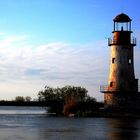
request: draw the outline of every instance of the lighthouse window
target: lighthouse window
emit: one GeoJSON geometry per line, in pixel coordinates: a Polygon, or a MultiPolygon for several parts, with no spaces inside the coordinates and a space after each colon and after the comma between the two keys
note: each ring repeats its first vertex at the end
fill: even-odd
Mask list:
{"type": "Polygon", "coordinates": [[[113,82],[110,82],[110,87],[114,86],[113,85],[113,82]]]}
{"type": "Polygon", "coordinates": [[[128,62],[130,65],[132,62],[132,61],[129,57],[128,62]]]}
{"type": "Polygon", "coordinates": [[[112,63],[115,63],[115,58],[112,58],[112,63]]]}

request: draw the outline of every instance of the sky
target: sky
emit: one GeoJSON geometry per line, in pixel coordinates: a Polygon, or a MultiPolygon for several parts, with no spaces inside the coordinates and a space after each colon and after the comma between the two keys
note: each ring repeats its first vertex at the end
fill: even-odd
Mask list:
{"type": "Polygon", "coordinates": [[[39,91],[44,89],[46,85],[53,87],[61,87],[67,85],[81,86],[86,88],[89,92],[87,93],[99,100],[99,101],[103,101],[103,95],[100,91],[100,85],[107,85],[109,74],[110,50],[107,43],[107,38],[112,37],[113,23],[114,17],[122,12],[128,15],[132,20],[132,26],[133,34],[137,39],[137,47],[135,47],[135,77],[140,79],[140,14],[140,0],[64,0],[0,0],[0,100],[12,100],[17,96],[30,96],[35,100],[39,91]]]}

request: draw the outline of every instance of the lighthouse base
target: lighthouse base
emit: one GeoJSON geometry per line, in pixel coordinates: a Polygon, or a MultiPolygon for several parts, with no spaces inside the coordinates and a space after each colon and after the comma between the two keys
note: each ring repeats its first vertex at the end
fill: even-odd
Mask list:
{"type": "Polygon", "coordinates": [[[105,93],[104,96],[104,100],[105,108],[106,110],[115,111],[124,111],[129,112],[140,111],[140,93],[136,92],[138,93],[113,93],[115,94],[109,93],[105,93]]]}

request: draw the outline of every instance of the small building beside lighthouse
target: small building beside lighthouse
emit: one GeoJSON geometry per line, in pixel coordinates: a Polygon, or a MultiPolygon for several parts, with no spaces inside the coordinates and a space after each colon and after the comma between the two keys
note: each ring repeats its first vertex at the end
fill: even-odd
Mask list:
{"type": "Polygon", "coordinates": [[[132,37],[131,23],[132,21],[129,16],[123,13],[121,13],[114,18],[114,23],[113,38],[109,38],[108,41],[108,47],[109,45],[111,51],[110,60],[110,72],[109,76],[108,85],[106,86],[100,86],[100,91],[104,94],[104,98],[105,108],[110,109],[121,110],[119,109],[126,110],[139,110],[140,108],[140,94],[138,90],[138,79],[135,78],[134,65],[134,48],[136,45],[136,38],[132,37]]]}

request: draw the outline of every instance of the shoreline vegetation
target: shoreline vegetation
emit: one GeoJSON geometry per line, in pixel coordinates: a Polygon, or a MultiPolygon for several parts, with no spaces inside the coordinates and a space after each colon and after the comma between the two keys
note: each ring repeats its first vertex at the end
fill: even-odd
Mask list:
{"type": "Polygon", "coordinates": [[[89,92],[83,87],[69,86],[65,86],[61,88],[57,87],[58,88],[54,88],[47,86],[45,86],[45,89],[41,91],[39,91],[38,96],[38,101],[41,102],[45,102],[47,103],[52,102],[48,109],[48,113],[55,113],[57,117],[58,116],[74,117],[79,116],[77,117],[87,116],[84,114],[90,114],[93,112],[98,112],[98,109],[102,107],[103,107],[103,103],[101,103],[97,102],[95,98],[92,97],[87,94],[89,92]]]}
{"type": "MultiPolygon", "coordinates": [[[[68,115],[68,116],[63,115],[65,114],[58,114],[54,112],[49,111],[47,112],[46,110],[46,114],[49,116],[58,117],[87,117],[89,118],[89,117],[93,118],[96,117],[113,118],[140,118],[140,113],[138,112],[121,112],[123,111],[119,112],[111,111],[104,110],[104,104],[101,102],[97,102],[98,109],[97,107],[96,110],[92,110],[78,111],[75,113],[70,112],[68,115]]],[[[55,104],[53,102],[45,103],[47,102],[31,101],[22,102],[12,101],[0,101],[0,106],[22,106],[31,107],[29,106],[35,107],[35,106],[47,108],[46,107],[48,108],[48,105],[51,106],[51,104],[55,104]]],[[[86,106],[85,107],[86,109],[86,106]]]]}
{"type": "Polygon", "coordinates": [[[57,87],[58,88],[54,88],[46,86],[45,85],[45,89],[41,91],[39,91],[38,96],[38,100],[35,101],[31,101],[31,97],[27,96],[27,97],[18,96],[12,101],[6,101],[4,100],[0,101],[0,106],[37,106],[46,108],[46,114],[49,114],[49,116],[68,117],[102,117],[125,118],[140,118],[140,113],[139,111],[127,110],[108,110],[104,108],[104,103],[102,102],[97,102],[95,98],[88,95],[88,91],[83,87],[70,86],[66,86],[61,88],[57,87]]]}

